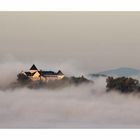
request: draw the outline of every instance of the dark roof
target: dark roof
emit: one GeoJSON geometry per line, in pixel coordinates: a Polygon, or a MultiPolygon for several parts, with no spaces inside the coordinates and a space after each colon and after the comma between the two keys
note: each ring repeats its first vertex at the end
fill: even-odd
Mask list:
{"type": "Polygon", "coordinates": [[[59,70],[57,73],[57,75],[65,75],[59,70]]]}
{"type": "Polygon", "coordinates": [[[32,73],[30,72],[26,72],[24,73],[28,76],[32,76],[37,72],[32,73]]]}
{"type": "Polygon", "coordinates": [[[40,76],[52,75],[56,75],[58,74],[52,71],[40,71],[38,72],[42,75],[40,76]]]}
{"type": "Polygon", "coordinates": [[[34,63],[30,69],[31,70],[38,70],[36,66],[35,67],[34,63]]]}
{"type": "Polygon", "coordinates": [[[31,76],[31,73],[30,72],[26,72],[24,73],[28,76],[31,76]]]}
{"type": "Polygon", "coordinates": [[[53,76],[58,75],[58,73],[51,71],[37,71],[39,72],[41,76],[53,75],[55,75],[53,76]]]}

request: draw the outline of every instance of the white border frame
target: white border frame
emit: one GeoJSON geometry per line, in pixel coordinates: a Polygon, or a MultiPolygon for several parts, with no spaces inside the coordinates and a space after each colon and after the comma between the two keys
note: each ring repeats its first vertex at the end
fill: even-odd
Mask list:
{"type": "MultiPolygon", "coordinates": [[[[0,11],[140,11],[140,1],[138,0],[0,0],[0,11]]],[[[26,140],[24,139],[35,140],[39,139],[41,140],[46,139],[50,140],[53,139],[60,140],[58,139],[65,140],[70,140],[74,139],[79,140],[83,140],[85,139],[90,140],[97,139],[95,140],[101,139],[106,140],[104,139],[111,140],[116,140],[121,139],[125,140],[125,139],[129,140],[134,139],[136,140],[139,139],[139,130],[130,129],[128,130],[104,130],[90,130],[86,129],[78,130],[70,129],[72,130],[57,130],[59,129],[51,130],[43,130],[39,129],[31,130],[26,129],[22,130],[18,130],[14,129],[14,130],[4,129],[6,130],[0,130],[0,136],[2,140],[9,139],[26,140]]]]}
{"type": "Polygon", "coordinates": [[[140,9],[140,1],[138,0],[0,0],[0,11],[139,11],[140,9]]]}

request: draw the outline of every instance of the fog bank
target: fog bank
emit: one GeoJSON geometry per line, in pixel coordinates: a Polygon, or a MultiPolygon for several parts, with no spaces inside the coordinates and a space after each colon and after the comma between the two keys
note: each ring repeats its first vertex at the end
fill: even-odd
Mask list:
{"type": "Polygon", "coordinates": [[[13,90],[0,91],[0,127],[3,128],[139,128],[140,126],[139,120],[140,116],[139,110],[140,102],[140,98],[136,95],[137,96],[131,95],[122,95],[116,92],[106,93],[105,90],[105,79],[100,79],[96,80],[94,86],[88,85],[84,85],[77,87],[70,87],[60,90],[44,90],[46,89],[33,90],[25,88],[13,90]]]}
{"type": "MultiPolygon", "coordinates": [[[[98,78],[95,80],[94,78],[94,84],[85,85],[77,86],[79,87],[72,86],[57,90],[39,89],[33,89],[23,88],[11,90],[10,89],[4,90],[0,90],[0,128],[140,128],[140,124],[139,120],[140,116],[139,109],[140,103],[140,99],[139,95],[129,94],[131,95],[123,95],[117,92],[106,92],[106,85],[105,78],[98,78]]],[[[2,74],[0,81],[0,87],[5,87],[12,82],[16,81],[16,75],[20,70],[22,68],[28,69],[29,64],[25,64],[21,62],[13,61],[5,63],[4,62],[0,64],[2,74]]],[[[63,67],[64,67],[66,73],[71,76],[69,68],[70,66],[76,76],[82,73],[74,69],[74,65],[69,65],[64,63],[63,67]]],[[[41,63],[37,65],[42,66],[41,63]]],[[[59,64],[56,65],[59,66],[59,64]]]]}

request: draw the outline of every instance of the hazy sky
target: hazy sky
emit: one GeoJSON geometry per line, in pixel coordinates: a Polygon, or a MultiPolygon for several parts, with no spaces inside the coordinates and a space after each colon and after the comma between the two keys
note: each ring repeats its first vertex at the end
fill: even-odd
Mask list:
{"type": "Polygon", "coordinates": [[[47,63],[51,64],[52,63],[71,63],[80,69],[87,71],[85,72],[101,71],[107,69],[115,68],[120,67],[127,67],[140,68],[140,12],[0,12],[0,61],[9,61],[9,59],[14,58],[15,60],[27,62],[34,62],[38,61],[47,63]]]}

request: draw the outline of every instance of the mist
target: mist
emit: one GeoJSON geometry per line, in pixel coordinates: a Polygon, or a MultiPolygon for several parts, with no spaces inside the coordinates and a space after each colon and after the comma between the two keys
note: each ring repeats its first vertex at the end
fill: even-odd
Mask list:
{"type": "MultiPolygon", "coordinates": [[[[140,128],[140,124],[139,120],[140,116],[139,109],[140,103],[140,99],[139,95],[132,94],[126,95],[121,94],[118,92],[114,91],[107,93],[106,90],[106,78],[98,78],[95,80],[94,78],[94,84],[85,85],[83,84],[77,87],[76,86],[72,86],[57,90],[42,89],[38,89],[18,88],[13,90],[9,89],[4,90],[0,89],[0,128],[140,128]]],[[[22,62],[19,62],[14,59],[9,62],[0,63],[1,71],[0,87],[5,87],[11,83],[16,81],[16,75],[22,68],[26,70],[30,68],[30,63],[26,64],[22,62]]],[[[56,66],[62,65],[67,76],[73,73],[76,75],[81,75],[79,74],[85,72],[81,70],[79,71],[73,65],[69,65],[64,62],[63,65],[57,63],[56,66]],[[69,68],[74,71],[69,71],[69,68]]],[[[38,63],[38,67],[42,65],[38,63]]]]}
{"type": "Polygon", "coordinates": [[[135,62],[140,59],[139,51],[140,53],[140,40],[139,42],[140,30],[139,26],[140,24],[140,12],[57,12],[46,12],[0,12],[0,27],[1,31],[0,38],[0,63],[4,56],[8,54],[16,56],[17,60],[23,61],[27,63],[35,60],[40,61],[45,61],[46,66],[50,63],[63,63],[64,59],[69,65],[69,63],[77,65],[77,69],[82,69],[89,73],[102,71],[109,69],[113,69],[121,67],[129,67],[133,68],[140,69],[140,64],[135,62]]]}

